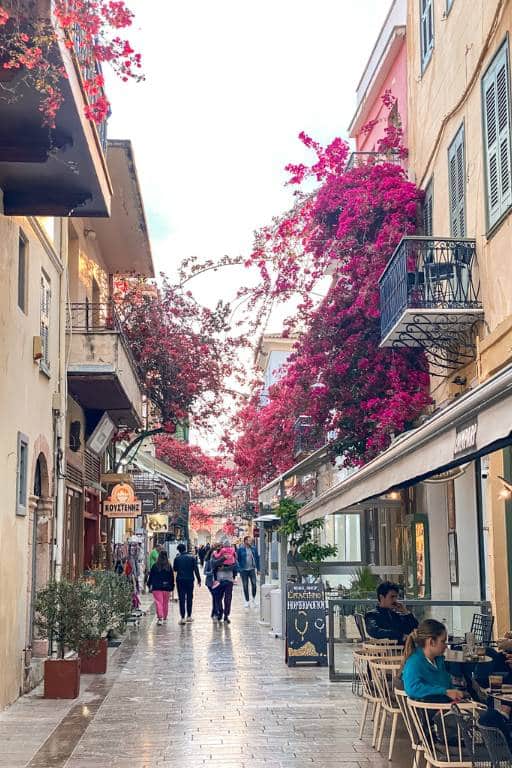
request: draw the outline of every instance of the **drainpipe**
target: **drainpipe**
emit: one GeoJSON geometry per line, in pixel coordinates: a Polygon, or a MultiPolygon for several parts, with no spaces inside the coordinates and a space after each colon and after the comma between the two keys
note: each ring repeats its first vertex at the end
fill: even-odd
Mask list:
{"type": "Polygon", "coordinates": [[[57,580],[61,579],[62,574],[64,535],[65,505],[65,442],[64,438],[66,425],[67,397],[67,350],[66,321],[68,309],[68,236],[67,220],[61,218],[60,225],[60,253],[63,266],[59,287],[59,359],[58,388],[55,405],[59,407],[54,409],[54,491],[56,498],[54,515],[52,576],[57,580]]]}

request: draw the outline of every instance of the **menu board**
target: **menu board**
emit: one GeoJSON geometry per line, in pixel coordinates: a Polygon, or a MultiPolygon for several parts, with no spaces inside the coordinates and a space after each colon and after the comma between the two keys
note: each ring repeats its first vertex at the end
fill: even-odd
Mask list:
{"type": "Polygon", "coordinates": [[[286,659],[289,666],[295,666],[299,664],[315,664],[326,667],[328,663],[327,648],[326,617],[326,607],[323,583],[303,584],[288,582],[286,596],[286,659]]]}

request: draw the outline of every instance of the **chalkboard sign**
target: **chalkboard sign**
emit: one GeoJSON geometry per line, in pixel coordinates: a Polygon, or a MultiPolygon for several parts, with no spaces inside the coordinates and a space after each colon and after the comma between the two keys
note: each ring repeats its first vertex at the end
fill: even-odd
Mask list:
{"type": "Polygon", "coordinates": [[[287,582],[286,612],[287,632],[286,655],[288,666],[294,666],[301,664],[314,663],[321,666],[327,666],[328,662],[327,653],[326,616],[324,588],[322,583],[302,584],[287,582]]]}

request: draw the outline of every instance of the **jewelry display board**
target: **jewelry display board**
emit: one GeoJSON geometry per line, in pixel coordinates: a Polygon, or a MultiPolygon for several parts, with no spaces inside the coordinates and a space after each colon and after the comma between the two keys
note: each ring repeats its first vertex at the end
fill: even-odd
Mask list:
{"type": "Polygon", "coordinates": [[[324,588],[323,583],[303,584],[288,582],[286,596],[286,659],[288,666],[295,666],[305,664],[316,664],[320,666],[327,666],[328,662],[327,652],[326,607],[324,588]]]}

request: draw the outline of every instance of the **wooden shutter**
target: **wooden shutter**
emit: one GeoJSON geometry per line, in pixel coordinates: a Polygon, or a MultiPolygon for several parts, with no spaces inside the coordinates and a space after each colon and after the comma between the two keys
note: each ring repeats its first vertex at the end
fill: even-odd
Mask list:
{"type": "Polygon", "coordinates": [[[425,196],[423,206],[423,234],[427,236],[433,236],[433,186],[431,181],[425,191],[425,196]]]}
{"type": "Polygon", "coordinates": [[[51,288],[49,280],[43,272],[41,275],[41,293],[40,316],[40,333],[42,344],[42,353],[41,364],[44,369],[50,370],[49,332],[50,328],[51,294],[51,288]]]}
{"type": "Polygon", "coordinates": [[[510,91],[507,43],[498,53],[485,75],[483,81],[484,140],[486,157],[487,204],[489,228],[494,224],[512,203],[511,157],[510,136],[510,91]]]}
{"type": "Polygon", "coordinates": [[[448,151],[449,173],[450,220],[450,229],[452,237],[466,237],[465,208],[465,162],[464,139],[464,127],[462,125],[448,151]]]}

